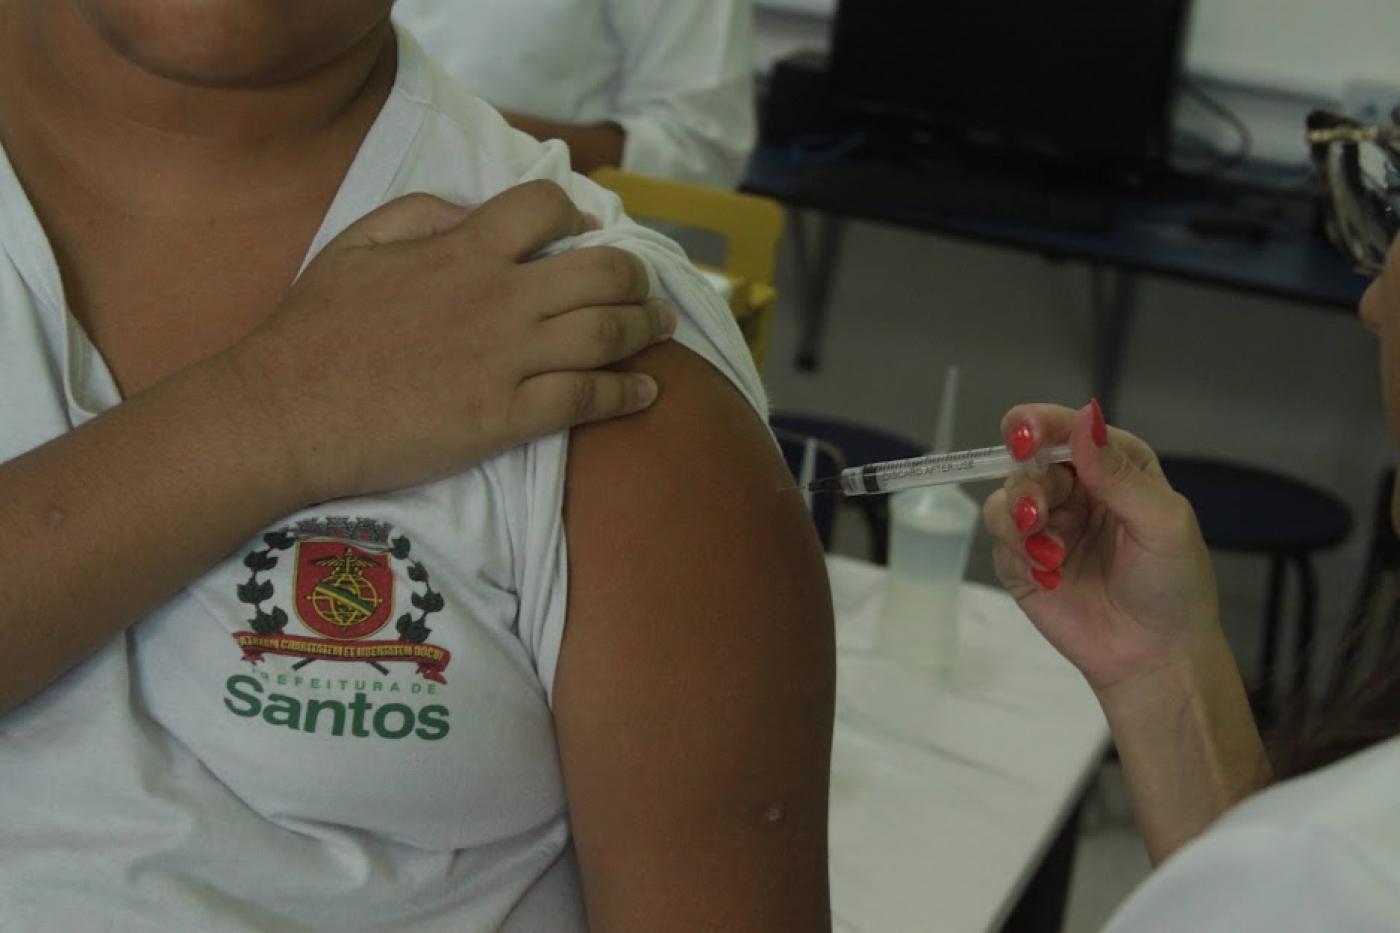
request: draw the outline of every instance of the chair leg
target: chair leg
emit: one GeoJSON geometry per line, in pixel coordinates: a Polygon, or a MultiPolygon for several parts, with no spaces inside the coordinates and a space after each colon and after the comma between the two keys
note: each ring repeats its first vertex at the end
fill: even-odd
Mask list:
{"type": "Polygon", "coordinates": [[[1114,271],[1096,265],[1091,267],[1091,309],[1093,320],[1092,367],[1092,388],[1110,422],[1116,418],[1117,392],[1122,359],[1130,327],[1138,280],[1134,272],[1114,271]]]}
{"type": "Polygon", "coordinates": [[[872,562],[879,566],[887,566],[889,557],[889,518],[888,496],[866,497],[860,501],[859,506],[866,524],[869,541],[868,553],[872,562]]]}
{"type": "Polygon", "coordinates": [[[1298,554],[1294,559],[1300,582],[1300,600],[1294,658],[1294,668],[1292,681],[1293,691],[1294,714],[1300,717],[1305,716],[1309,703],[1309,686],[1312,655],[1315,647],[1317,588],[1316,575],[1310,559],[1306,554],[1298,554]]]}
{"type": "Polygon", "coordinates": [[[1379,553],[1373,548],[1363,575],[1353,609],[1342,634],[1339,649],[1328,678],[1321,709],[1325,711],[1332,709],[1339,703],[1356,676],[1356,665],[1365,640],[1363,634],[1367,629],[1374,601],[1381,582],[1383,571],[1379,553]]]}
{"type": "Polygon", "coordinates": [[[832,285],[840,255],[845,226],[842,218],[816,211],[804,212],[793,210],[791,228],[797,261],[798,295],[801,311],[798,352],[795,364],[803,372],[814,372],[819,366],[822,342],[830,304],[832,285]],[[812,244],[807,225],[809,219],[813,220],[817,228],[817,242],[812,244]]]}
{"type": "Polygon", "coordinates": [[[1263,635],[1256,682],[1254,686],[1256,714],[1262,726],[1266,728],[1273,723],[1275,694],[1276,664],[1278,649],[1280,617],[1285,576],[1285,560],[1283,555],[1271,555],[1267,602],[1263,635]]]}
{"type": "Polygon", "coordinates": [[[1387,622],[1379,650],[1375,656],[1379,657],[1385,657],[1389,655],[1400,630],[1400,600],[1395,600],[1386,615],[1387,622]]]}

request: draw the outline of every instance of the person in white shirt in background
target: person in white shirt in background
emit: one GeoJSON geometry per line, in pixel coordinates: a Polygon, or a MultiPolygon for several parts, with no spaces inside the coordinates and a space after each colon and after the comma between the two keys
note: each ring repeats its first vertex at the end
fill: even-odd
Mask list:
{"type": "Polygon", "coordinates": [[[497,107],[512,125],[542,140],[559,138],[569,146],[575,170],[585,175],[603,166],[719,187],[735,187],[741,180],[756,139],[752,54],[752,0],[399,0],[393,14],[466,89],[497,107]]]}

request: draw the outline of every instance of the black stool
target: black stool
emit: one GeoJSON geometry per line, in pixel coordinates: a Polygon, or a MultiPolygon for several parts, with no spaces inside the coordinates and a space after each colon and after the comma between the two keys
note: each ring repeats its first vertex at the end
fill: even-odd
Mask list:
{"type": "MultiPolygon", "coordinates": [[[[770,425],[775,429],[823,440],[839,449],[848,466],[922,456],[928,452],[919,444],[889,432],[833,418],[785,413],[776,413],[770,416],[770,425]]],[[[876,564],[885,565],[888,560],[888,536],[889,526],[888,495],[853,498],[846,501],[856,506],[865,521],[870,540],[869,558],[876,564]]]]}
{"type": "Polygon", "coordinates": [[[1270,560],[1268,592],[1259,666],[1252,694],[1261,725],[1268,727],[1275,715],[1275,681],[1283,594],[1287,569],[1292,566],[1299,580],[1300,592],[1292,687],[1300,705],[1306,695],[1316,623],[1317,583],[1311,557],[1315,553],[1341,544],[1350,534],[1353,519],[1346,505],[1327,491],[1263,469],[1215,460],[1168,456],[1161,459],[1162,468],[1172,486],[1191,503],[1196,512],[1205,541],[1214,550],[1263,554],[1270,560]]]}

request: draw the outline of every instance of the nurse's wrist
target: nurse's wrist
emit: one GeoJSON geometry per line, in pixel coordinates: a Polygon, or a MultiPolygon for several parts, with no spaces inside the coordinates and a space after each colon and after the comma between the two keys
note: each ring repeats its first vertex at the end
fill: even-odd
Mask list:
{"type": "Polygon", "coordinates": [[[1175,646],[1157,663],[1136,676],[1095,692],[1121,752],[1128,746],[1152,744],[1165,754],[1192,745],[1210,762],[1210,776],[1222,798],[1233,802],[1272,782],[1272,774],[1233,653],[1218,624],[1205,625],[1175,646]]]}
{"type": "Polygon", "coordinates": [[[1184,633],[1144,658],[1137,671],[1110,684],[1094,685],[1094,692],[1110,723],[1130,728],[1139,723],[1153,722],[1170,713],[1198,706],[1207,707],[1232,695],[1231,682],[1240,679],[1230,647],[1219,626],[1211,620],[1204,620],[1189,633],[1184,633]]]}

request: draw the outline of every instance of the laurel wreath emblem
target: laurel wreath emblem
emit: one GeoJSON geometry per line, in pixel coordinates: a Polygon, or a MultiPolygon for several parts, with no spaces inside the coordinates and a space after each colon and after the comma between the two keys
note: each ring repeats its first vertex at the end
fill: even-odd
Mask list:
{"type": "MultiPolygon", "coordinates": [[[[396,628],[404,642],[423,643],[432,632],[426,624],[428,616],[443,609],[444,605],[443,597],[431,587],[429,572],[422,563],[415,560],[409,564],[406,573],[411,581],[423,584],[425,590],[421,593],[415,591],[411,597],[411,605],[423,614],[415,619],[412,612],[401,615],[396,622],[396,628]]],[[[408,538],[400,535],[391,542],[390,555],[399,560],[407,560],[411,550],[411,544],[408,538]]]]}
{"type": "MultiPolygon", "coordinates": [[[[249,580],[237,586],[237,599],[253,608],[254,615],[247,623],[259,636],[283,633],[289,617],[281,607],[273,606],[269,612],[263,608],[263,603],[275,597],[275,587],[271,579],[261,579],[260,575],[275,569],[280,561],[276,553],[292,549],[299,537],[284,528],[262,535],[263,548],[251,551],[244,557],[243,564],[250,572],[249,580]]],[[[431,634],[432,630],[426,623],[431,614],[442,611],[444,604],[443,596],[432,588],[428,570],[420,561],[414,560],[407,565],[406,574],[411,581],[422,585],[423,590],[411,593],[411,605],[422,614],[415,618],[412,612],[405,613],[396,621],[396,628],[403,641],[422,644],[431,634]]],[[[396,560],[408,561],[412,547],[410,540],[402,535],[392,539],[388,553],[396,560]]]]}
{"type": "Polygon", "coordinates": [[[288,620],[287,614],[281,607],[273,607],[270,613],[262,609],[262,603],[273,598],[274,586],[271,580],[259,580],[259,574],[270,571],[276,567],[279,559],[274,552],[287,550],[295,544],[296,538],[284,529],[263,534],[264,549],[251,551],[245,557],[243,563],[251,572],[249,580],[237,587],[237,596],[240,601],[253,607],[255,615],[248,623],[254,632],[263,635],[277,634],[283,631],[288,620]]]}

